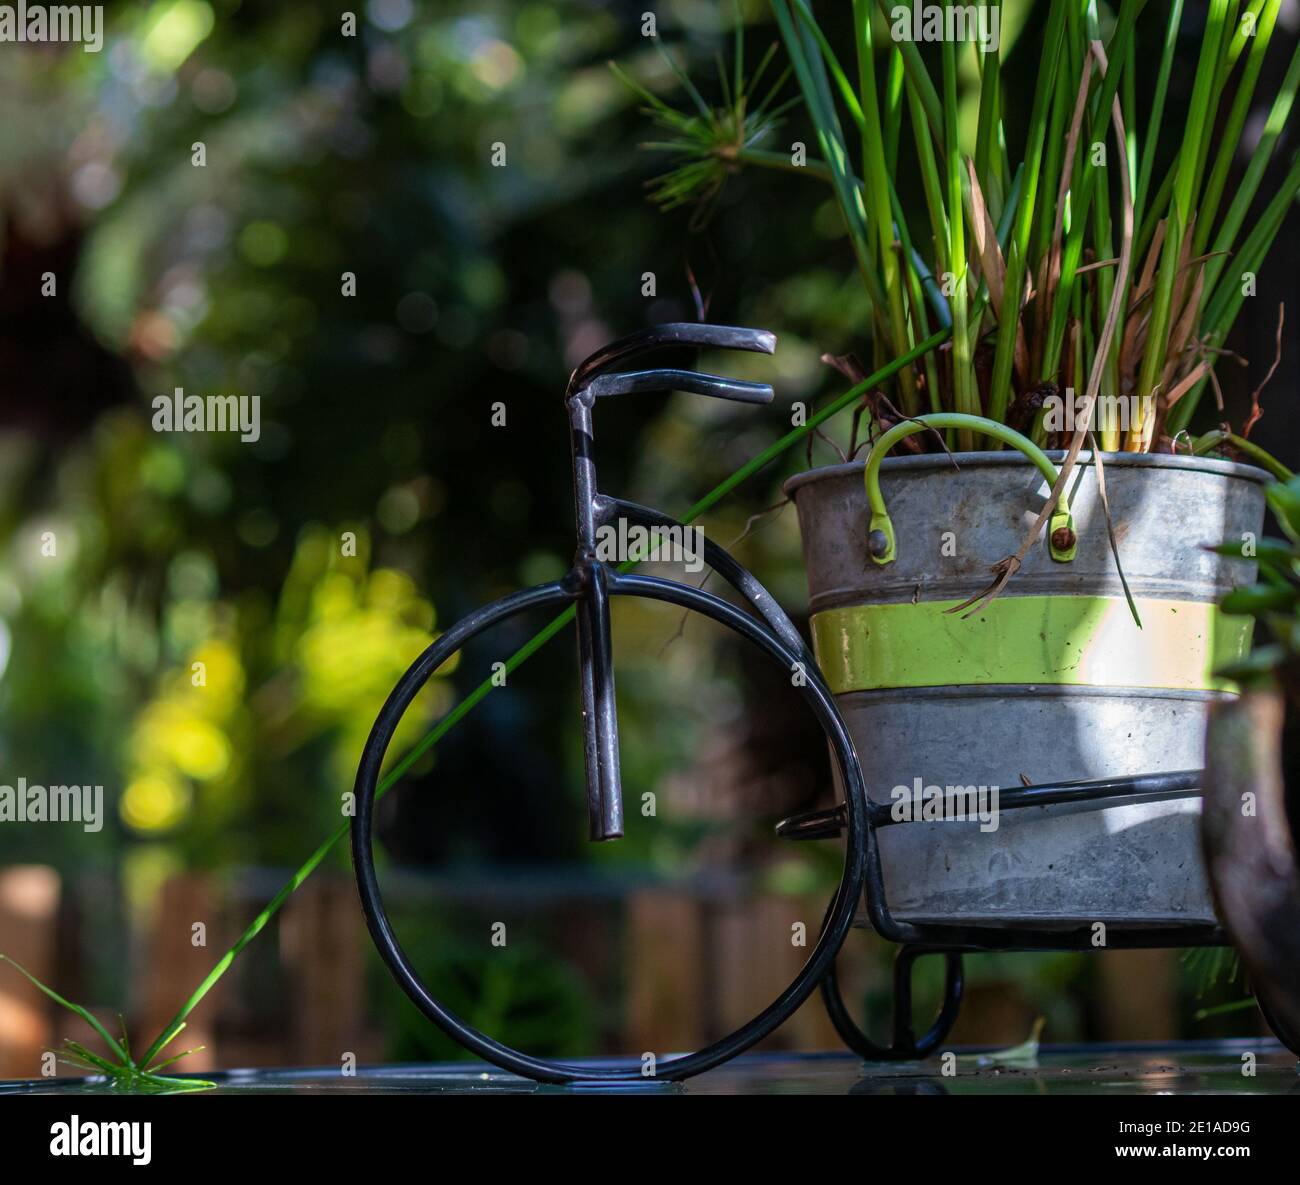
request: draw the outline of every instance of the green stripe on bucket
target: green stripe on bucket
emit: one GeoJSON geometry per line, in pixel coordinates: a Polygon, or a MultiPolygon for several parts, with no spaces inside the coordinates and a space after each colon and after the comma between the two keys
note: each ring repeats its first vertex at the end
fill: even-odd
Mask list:
{"type": "Polygon", "coordinates": [[[1249,651],[1253,618],[1223,615],[1214,603],[1139,597],[1136,601],[1144,628],[1138,629],[1123,597],[1054,595],[999,597],[970,618],[946,611],[961,602],[953,600],[865,605],[822,611],[811,618],[815,654],[834,693],[895,688],[993,684],[1030,684],[1194,690],[1235,690],[1234,683],[1214,677],[1213,671],[1249,651]]]}

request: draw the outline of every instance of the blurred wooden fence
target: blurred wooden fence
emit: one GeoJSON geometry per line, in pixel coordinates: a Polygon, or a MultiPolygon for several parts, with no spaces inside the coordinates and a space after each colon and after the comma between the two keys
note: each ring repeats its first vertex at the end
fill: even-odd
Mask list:
{"type": "MultiPolygon", "coordinates": [[[[59,877],[53,870],[38,866],[12,866],[0,870],[0,952],[10,957],[44,982],[51,982],[55,973],[60,895],[59,877]]],[[[41,1055],[52,1040],[49,1001],[13,970],[0,964],[0,1077],[36,1077],[40,1071],[41,1055]]]]}
{"type": "MultiPolygon", "coordinates": [[[[536,884],[478,874],[471,882],[397,876],[390,899],[487,906],[524,900],[557,937],[555,949],[589,981],[597,998],[618,1000],[600,1052],[678,1052],[700,1047],[754,1016],[789,983],[815,939],[824,903],[787,897],[744,895],[733,882],[609,885],[594,892],[582,876],[536,884]],[[798,922],[805,924],[807,946],[790,941],[798,922]]],[[[207,1046],[183,1068],[336,1064],[346,1051],[363,1064],[386,1058],[384,1031],[366,991],[377,965],[349,876],[322,871],[305,884],[194,1014],[174,1049],[207,1046]]],[[[127,944],[132,961],[120,977],[129,987],[125,1003],[137,1044],[160,1030],[278,883],[278,873],[265,871],[230,882],[192,873],[170,878],[157,897],[147,932],[127,944]],[[195,945],[195,921],[206,925],[205,945],[195,945]]],[[[116,1026],[119,1003],[84,998],[86,944],[105,940],[77,923],[71,894],[48,867],[23,866],[0,870],[0,950],[116,1026]]],[[[1176,952],[1110,952],[1099,957],[1095,1019],[1100,1037],[1153,1039],[1175,1035],[1176,952]]],[[[39,1077],[42,1052],[65,1036],[86,1037],[81,1023],[52,1004],[10,969],[0,968],[0,1077],[39,1077]]],[[[992,1042],[1022,1041],[1034,1014],[1014,983],[973,986],[954,1041],[992,1042]]],[[[816,996],[768,1041],[768,1048],[837,1049],[838,1041],[816,996]]],[[[884,983],[883,960],[874,939],[855,933],[841,956],[841,977],[850,987],[884,983]]]]}

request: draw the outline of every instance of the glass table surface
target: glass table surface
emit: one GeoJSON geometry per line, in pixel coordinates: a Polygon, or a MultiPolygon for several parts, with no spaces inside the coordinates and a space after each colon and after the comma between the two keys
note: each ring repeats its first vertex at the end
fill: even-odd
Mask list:
{"type": "MultiPolygon", "coordinates": [[[[1033,1060],[1005,1060],[994,1054],[957,1048],[947,1065],[938,1057],[919,1063],[866,1063],[848,1052],[751,1053],[682,1084],[653,1080],[627,1084],[579,1083],[561,1087],[537,1084],[476,1061],[361,1067],[349,1076],[336,1067],[231,1070],[198,1075],[216,1083],[212,1090],[185,1093],[198,1097],[213,1094],[293,1094],[584,1093],[777,1094],[1016,1095],[1105,1094],[1111,1095],[1300,1094],[1297,1058],[1274,1040],[1262,1039],[1151,1044],[1043,1046],[1033,1060]]],[[[49,1080],[0,1082],[0,1094],[101,1093],[109,1089],[93,1079],[58,1078],[49,1080]]],[[[576,1060],[573,1065],[609,1067],[635,1064],[607,1059],[576,1060]]]]}

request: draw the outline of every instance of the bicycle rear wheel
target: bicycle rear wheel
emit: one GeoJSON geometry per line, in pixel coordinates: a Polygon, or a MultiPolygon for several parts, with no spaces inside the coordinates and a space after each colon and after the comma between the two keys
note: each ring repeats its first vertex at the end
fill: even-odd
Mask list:
{"type": "MultiPolygon", "coordinates": [[[[373,808],[383,760],[401,717],[432,674],[478,634],[532,609],[570,605],[575,595],[571,587],[556,583],[536,587],[495,601],[452,626],[424,651],[401,678],[378,715],[362,755],[355,786],[356,811],[351,836],[354,867],[362,905],[371,937],[393,976],[422,1013],[443,1032],[484,1059],[516,1074],[544,1082],[644,1082],[648,1078],[675,1081],[696,1075],[729,1060],[775,1030],[808,997],[832,963],[851,926],[862,891],[865,868],[865,791],[850,737],[824,684],[815,675],[794,684],[826,733],[845,793],[848,827],[843,874],[825,926],[802,968],[784,991],[746,1025],[701,1050],[658,1063],[652,1076],[636,1068],[593,1067],[542,1059],[511,1048],[467,1024],[433,995],[400,945],[386,911],[376,875],[373,852],[373,808]]],[[[656,578],[608,573],[608,592],[613,596],[649,598],[700,613],[741,635],[791,672],[807,660],[792,652],[767,625],[718,597],[686,585],[656,578]]]]}

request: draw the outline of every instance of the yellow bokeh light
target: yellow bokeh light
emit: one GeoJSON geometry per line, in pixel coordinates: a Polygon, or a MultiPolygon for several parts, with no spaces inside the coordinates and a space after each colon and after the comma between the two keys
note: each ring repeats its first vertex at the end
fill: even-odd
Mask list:
{"type": "Polygon", "coordinates": [[[201,0],[174,0],[170,3],[156,3],[150,9],[143,23],[143,37],[138,48],[142,58],[161,72],[170,73],[180,66],[209,34],[214,26],[215,18],[211,5],[201,0]]]}
{"type": "Polygon", "coordinates": [[[210,781],[222,776],[229,767],[231,759],[231,745],[224,732],[195,713],[187,706],[172,700],[162,700],[151,705],[146,710],[132,738],[133,755],[140,764],[158,767],[171,766],[187,776],[203,781],[210,781]]]}
{"type": "Polygon", "coordinates": [[[193,701],[208,717],[225,716],[242,696],[245,684],[243,667],[234,648],[224,641],[210,641],[201,646],[192,653],[188,667],[181,673],[182,687],[200,693],[193,697],[193,701]],[[194,663],[202,663],[202,684],[195,685],[194,663]]]}
{"type": "Polygon", "coordinates": [[[177,768],[190,777],[203,781],[210,781],[220,777],[229,767],[231,754],[228,740],[220,730],[201,720],[190,718],[180,723],[171,737],[171,745],[177,768]]]}
{"type": "Polygon", "coordinates": [[[121,799],[119,811],[124,822],[135,831],[150,832],[162,831],[174,827],[187,812],[189,804],[187,791],[173,779],[161,773],[151,772],[139,776],[128,785],[121,799]]]}
{"type": "Polygon", "coordinates": [[[391,569],[378,569],[371,574],[368,584],[368,601],[374,608],[388,610],[396,614],[402,612],[417,595],[415,584],[407,574],[391,569]]]}

